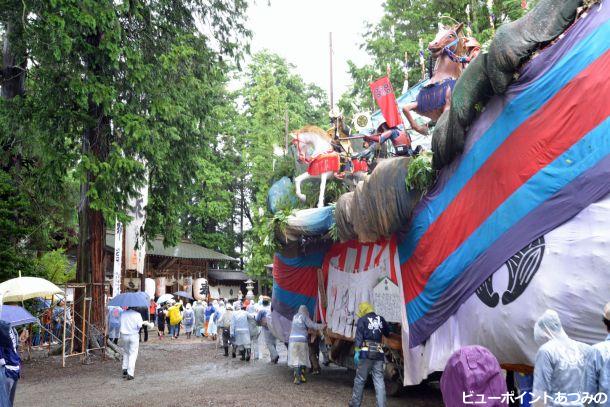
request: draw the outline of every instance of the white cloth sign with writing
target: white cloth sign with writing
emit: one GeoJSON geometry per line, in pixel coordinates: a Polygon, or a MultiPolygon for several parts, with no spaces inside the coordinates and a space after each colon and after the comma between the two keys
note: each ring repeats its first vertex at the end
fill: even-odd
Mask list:
{"type": "Polygon", "coordinates": [[[353,243],[338,247],[335,253],[331,254],[327,260],[328,278],[326,289],[326,321],[331,331],[346,337],[354,337],[357,320],[356,314],[360,303],[364,301],[374,303],[374,288],[382,278],[390,277],[392,270],[396,270],[398,266],[394,242],[385,241],[385,242],[361,244],[353,243]]]}
{"type": "Polygon", "coordinates": [[[375,311],[377,314],[382,316],[386,321],[391,322],[400,323],[402,318],[401,309],[401,305],[402,301],[398,285],[391,281],[389,278],[385,277],[377,284],[373,290],[373,295],[375,311]]]}
{"type": "Polygon", "coordinates": [[[115,296],[120,294],[121,280],[122,263],[123,249],[123,225],[121,222],[115,221],[114,248],[113,274],[112,287],[112,295],[115,296]]]}
{"type": "Polygon", "coordinates": [[[145,255],[145,243],[142,234],[145,222],[146,213],[145,210],[148,200],[148,186],[146,183],[141,189],[139,195],[135,198],[130,200],[130,209],[129,214],[132,220],[127,226],[125,240],[126,270],[135,270],[140,274],[144,273],[145,255]]]}

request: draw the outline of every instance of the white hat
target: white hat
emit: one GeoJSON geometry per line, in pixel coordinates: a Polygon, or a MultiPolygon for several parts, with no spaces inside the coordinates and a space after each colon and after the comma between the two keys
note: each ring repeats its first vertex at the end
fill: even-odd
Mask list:
{"type": "Polygon", "coordinates": [[[610,302],[609,302],[605,305],[604,310],[604,317],[606,320],[610,320],[610,302]]]}

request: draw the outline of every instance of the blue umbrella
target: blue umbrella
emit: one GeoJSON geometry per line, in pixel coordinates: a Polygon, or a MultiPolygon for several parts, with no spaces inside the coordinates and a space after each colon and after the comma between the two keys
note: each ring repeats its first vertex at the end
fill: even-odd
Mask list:
{"type": "Polygon", "coordinates": [[[108,304],[109,306],[130,307],[141,307],[148,308],[150,301],[150,297],[144,292],[138,291],[140,292],[129,292],[117,295],[116,297],[112,298],[108,304]]]}
{"type": "Polygon", "coordinates": [[[187,298],[192,300],[193,298],[190,294],[185,291],[178,291],[172,294],[174,295],[174,296],[187,298]]]}
{"type": "Polygon", "coordinates": [[[36,297],[38,298],[34,298],[33,303],[34,301],[34,310],[37,311],[41,311],[51,307],[51,300],[48,300],[41,297],[36,297]]]}
{"type": "Polygon", "coordinates": [[[5,321],[9,323],[12,327],[30,324],[31,323],[37,323],[38,319],[31,314],[24,308],[19,306],[9,305],[3,305],[1,308],[0,319],[5,321]]]}

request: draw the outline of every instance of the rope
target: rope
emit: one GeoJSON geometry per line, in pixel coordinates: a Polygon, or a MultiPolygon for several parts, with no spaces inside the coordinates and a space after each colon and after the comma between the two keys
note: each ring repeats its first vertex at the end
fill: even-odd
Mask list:
{"type": "Polygon", "coordinates": [[[451,48],[455,47],[456,49],[460,39],[457,34],[457,32],[453,31],[455,35],[456,39],[447,45],[443,48],[443,52],[454,62],[464,64],[470,63],[471,59],[467,56],[458,56],[451,48]]]}

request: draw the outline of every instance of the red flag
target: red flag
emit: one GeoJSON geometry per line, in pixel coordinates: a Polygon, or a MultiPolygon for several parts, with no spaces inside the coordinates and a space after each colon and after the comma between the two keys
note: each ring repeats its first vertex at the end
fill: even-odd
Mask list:
{"type": "Polygon", "coordinates": [[[395,127],[402,123],[402,119],[399,112],[397,103],[392,86],[387,75],[370,84],[370,88],[374,98],[379,106],[389,128],[395,127]]]}

